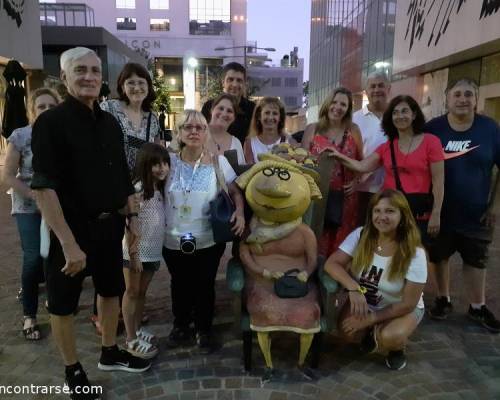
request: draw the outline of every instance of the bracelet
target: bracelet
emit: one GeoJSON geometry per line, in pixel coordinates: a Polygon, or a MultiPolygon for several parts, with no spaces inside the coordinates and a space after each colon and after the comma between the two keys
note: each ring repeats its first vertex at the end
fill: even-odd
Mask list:
{"type": "Polygon", "coordinates": [[[129,219],[133,217],[138,217],[138,213],[136,212],[131,212],[133,213],[128,213],[127,216],[128,220],[129,219]]]}
{"type": "Polygon", "coordinates": [[[366,287],[360,286],[358,288],[350,290],[347,289],[347,292],[355,292],[359,293],[363,295],[367,293],[367,291],[366,287]]]}

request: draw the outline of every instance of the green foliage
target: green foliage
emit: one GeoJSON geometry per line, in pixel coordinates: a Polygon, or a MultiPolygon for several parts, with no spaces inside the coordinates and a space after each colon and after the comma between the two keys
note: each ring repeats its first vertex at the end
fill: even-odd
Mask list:
{"type": "Polygon", "coordinates": [[[171,106],[170,95],[168,87],[166,82],[164,78],[159,76],[155,72],[153,79],[153,86],[156,94],[156,98],[153,104],[153,109],[157,112],[159,112],[159,107],[164,105],[166,114],[171,114],[171,106]]]}
{"type": "Polygon", "coordinates": [[[202,102],[203,103],[210,99],[213,99],[220,95],[223,91],[222,78],[222,67],[216,67],[209,71],[207,79],[206,86],[201,88],[200,91],[202,102]]]}

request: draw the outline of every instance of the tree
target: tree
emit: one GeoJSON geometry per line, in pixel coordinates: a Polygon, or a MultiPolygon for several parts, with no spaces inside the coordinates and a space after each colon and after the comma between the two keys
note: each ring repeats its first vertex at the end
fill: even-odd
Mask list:
{"type": "Polygon", "coordinates": [[[153,78],[153,87],[156,94],[156,98],[153,104],[153,109],[157,112],[159,112],[159,107],[164,105],[166,114],[171,114],[171,105],[169,89],[164,77],[160,77],[157,73],[154,73],[153,78]]]}
{"type": "Polygon", "coordinates": [[[303,105],[306,109],[308,107],[309,85],[309,81],[305,81],[304,83],[303,81],[303,105]]]}
{"type": "Polygon", "coordinates": [[[265,87],[266,85],[270,83],[271,79],[265,79],[254,77],[250,77],[250,75],[247,79],[247,96],[250,97],[255,95],[259,95],[259,91],[265,87]]]}
{"type": "Polygon", "coordinates": [[[213,99],[220,95],[223,91],[222,78],[222,67],[215,67],[211,70],[209,70],[205,87],[202,87],[200,91],[201,98],[203,103],[210,99],[213,99]]]}

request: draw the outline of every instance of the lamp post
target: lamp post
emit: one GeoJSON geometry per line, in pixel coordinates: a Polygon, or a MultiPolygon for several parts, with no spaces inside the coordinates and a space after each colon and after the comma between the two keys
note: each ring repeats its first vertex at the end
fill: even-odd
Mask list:
{"type": "Polygon", "coordinates": [[[276,49],[271,47],[261,48],[263,47],[249,46],[231,46],[229,47],[217,47],[213,50],[217,51],[221,51],[233,49],[243,49],[244,65],[245,69],[247,66],[247,55],[248,47],[250,47],[256,50],[263,50],[267,51],[272,52],[276,51],[276,49]]]}

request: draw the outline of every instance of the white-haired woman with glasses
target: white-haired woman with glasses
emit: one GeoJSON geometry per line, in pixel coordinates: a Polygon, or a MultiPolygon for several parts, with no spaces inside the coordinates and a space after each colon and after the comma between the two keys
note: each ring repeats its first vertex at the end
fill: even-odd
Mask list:
{"type": "Polygon", "coordinates": [[[216,167],[220,172],[228,187],[229,194],[237,208],[231,219],[233,223],[233,232],[238,235],[242,234],[245,224],[243,209],[244,202],[241,192],[233,181],[237,176],[224,156],[215,156],[207,149],[208,125],[204,115],[194,110],[185,110],[178,120],[176,132],[179,152],[171,155],[171,171],[165,188],[166,198],[166,217],[167,223],[163,254],[171,276],[171,291],[174,325],[168,340],[168,347],[175,347],[191,342],[190,325],[194,321],[197,345],[201,353],[208,353],[212,350],[211,337],[211,330],[214,311],[215,293],[214,286],[218,266],[225,249],[225,243],[215,244],[209,217],[209,203],[217,197],[216,167]]]}

